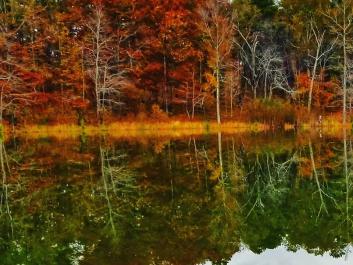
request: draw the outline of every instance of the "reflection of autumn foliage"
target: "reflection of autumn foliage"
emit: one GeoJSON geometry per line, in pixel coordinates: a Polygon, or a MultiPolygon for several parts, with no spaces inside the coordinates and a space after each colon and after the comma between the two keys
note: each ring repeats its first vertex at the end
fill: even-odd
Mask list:
{"type": "Polygon", "coordinates": [[[330,174],[334,167],[334,181],[328,179],[329,189],[322,185],[325,193],[334,196],[335,203],[326,202],[328,213],[322,218],[314,218],[313,213],[321,202],[317,198],[317,186],[314,180],[300,178],[301,157],[307,157],[307,139],[295,139],[293,135],[282,135],[273,139],[272,135],[256,136],[257,141],[242,137],[224,136],[222,143],[223,169],[220,168],[217,137],[209,136],[179,140],[162,139],[114,140],[110,138],[86,138],[59,140],[52,138],[44,138],[34,141],[23,138],[6,144],[11,171],[16,177],[8,178],[9,203],[15,234],[9,235],[9,218],[7,214],[0,215],[0,231],[6,240],[0,242],[4,264],[13,264],[13,257],[22,262],[30,257],[32,261],[47,261],[62,256],[62,249],[72,254],[72,238],[78,239],[76,243],[86,247],[85,261],[95,264],[143,264],[157,262],[163,264],[203,264],[207,259],[215,263],[230,259],[233,254],[239,250],[240,242],[246,244],[253,252],[260,253],[268,248],[274,248],[284,243],[292,249],[300,247],[317,254],[331,251],[332,255],[342,256],[343,250],[351,240],[344,237],[348,231],[341,229],[342,219],[342,210],[345,206],[346,198],[343,187],[345,178],[340,175],[340,164],[335,168],[335,161],[342,150],[340,143],[333,139],[325,139],[325,142],[313,141],[313,153],[321,175],[330,174]],[[18,252],[18,246],[29,247],[25,252],[18,252]],[[321,232],[328,228],[330,233],[321,232]],[[342,238],[338,243],[336,237],[342,238]],[[37,240],[45,236],[45,240],[37,240]]]}
{"type": "MultiPolygon", "coordinates": [[[[336,146],[320,143],[318,143],[313,146],[313,154],[314,162],[316,169],[316,171],[320,173],[318,177],[326,179],[330,177],[330,172],[334,172],[338,165],[336,158],[337,154],[335,150],[336,146]]],[[[304,148],[300,154],[298,158],[298,175],[304,178],[313,178],[314,176],[313,162],[311,159],[309,151],[307,148],[304,148]]]]}
{"type": "Polygon", "coordinates": [[[70,173],[68,181],[73,180],[78,177],[80,173],[89,171],[89,164],[93,162],[95,158],[93,154],[89,152],[78,152],[80,148],[80,144],[75,141],[66,141],[65,144],[51,144],[56,142],[49,139],[40,144],[33,145],[33,142],[28,142],[25,144],[21,144],[21,148],[16,151],[21,155],[18,160],[19,166],[18,171],[21,173],[26,172],[26,178],[40,174],[42,178],[35,178],[26,183],[27,189],[31,192],[52,186],[57,184],[57,176],[68,173],[71,168],[77,167],[79,169],[75,172],[70,173]]]}

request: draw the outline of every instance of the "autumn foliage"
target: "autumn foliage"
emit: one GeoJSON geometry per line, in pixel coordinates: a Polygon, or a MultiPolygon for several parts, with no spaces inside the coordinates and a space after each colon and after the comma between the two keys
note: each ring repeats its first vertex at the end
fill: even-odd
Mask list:
{"type": "MultiPolygon", "coordinates": [[[[339,87],[338,82],[333,80],[325,80],[325,73],[322,69],[318,79],[314,81],[313,92],[313,104],[317,109],[324,110],[331,110],[335,108],[337,109],[339,106],[337,98],[339,87]]],[[[310,77],[305,73],[299,73],[296,77],[296,85],[297,87],[295,96],[295,100],[301,102],[305,102],[306,99],[309,92],[310,81],[310,77]]]]}
{"type": "MultiPolygon", "coordinates": [[[[312,75],[304,62],[309,56],[298,52],[289,44],[299,40],[300,31],[307,30],[304,25],[297,29],[290,23],[294,22],[290,8],[280,11],[271,0],[265,6],[257,1],[193,0],[97,0],[38,1],[27,0],[23,1],[2,1],[0,7],[0,119],[16,124],[51,123],[81,123],[85,121],[92,123],[125,118],[164,120],[172,116],[182,116],[186,119],[216,119],[216,115],[228,120],[246,116],[251,121],[276,121],[294,122],[293,109],[306,104],[312,75]],[[268,102],[282,102],[275,107],[268,102]]],[[[331,70],[323,64],[319,73],[314,73],[313,106],[317,111],[337,111],[342,96],[339,79],[341,70],[331,70]]],[[[282,6],[290,5],[289,1],[283,1],[282,6]]],[[[305,50],[314,49],[307,43],[305,50]]]]}

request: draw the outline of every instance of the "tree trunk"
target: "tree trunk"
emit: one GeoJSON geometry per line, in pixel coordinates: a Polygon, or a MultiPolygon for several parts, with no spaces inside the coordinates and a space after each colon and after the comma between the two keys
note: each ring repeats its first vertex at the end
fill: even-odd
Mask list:
{"type": "Polygon", "coordinates": [[[315,60],[315,61],[312,73],[311,74],[311,78],[309,91],[308,106],[308,111],[311,112],[312,100],[313,89],[314,85],[315,79],[317,68],[319,53],[320,49],[318,46],[316,55],[315,60]]]}
{"type": "Polygon", "coordinates": [[[167,67],[166,56],[164,52],[163,58],[164,76],[164,83],[165,105],[165,110],[167,114],[169,113],[168,106],[168,96],[167,79],[167,67]]]}
{"type": "Polygon", "coordinates": [[[346,125],[346,119],[347,121],[346,114],[346,106],[347,88],[347,56],[346,37],[346,27],[344,24],[343,41],[343,51],[344,57],[343,70],[343,125],[346,125]]]}
{"type": "Polygon", "coordinates": [[[232,119],[233,117],[233,99],[234,101],[233,97],[234,91],[233,92],[234,88],[235,80],[233,79],[234,77],[233,73],[234,75],[235,73],[236,72],[232,73],[234,72],[231,72],[231,77],[230,92],[230,115],[232,119]]]}
{"type": "Polygon", "coordinates": [[[217,66],[216,73],[216,96],[217,112],[217,123],[220,124],[221,124],[221,120],[220,107],[220,71],[218,67],[217,66]]]}

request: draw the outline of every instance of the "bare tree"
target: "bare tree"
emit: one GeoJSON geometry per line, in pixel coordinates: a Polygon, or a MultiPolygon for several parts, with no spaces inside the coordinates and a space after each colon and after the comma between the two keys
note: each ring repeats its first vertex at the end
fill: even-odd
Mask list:
{"type": "Polygon", "coordinates": [[[293,92],[289,84],[284,66],[284,62],[282,57],[275,46],[269,46],[262,51],[258,56],[257,54],[258,73],[257,73],[259,81],[263,87],[264,91],[264,97],[267,98],[267,97],[272,98],[273,92],[274,89],[281,90],[291,95],[293,92]]]}
{"type": "Polygon", "coordinates": [[[347,99],[349,106],[348,105],[350,115],[352,114],[353,106],[353,61],[350,57],[347,61],[347,73],[348,71],[347,78],[347,99]]]}
{"type": "Polygon", "coordinates": [[[245,75],[243,76],[252,90],[255,100],[257,97],[257,92],[260,82],[260,78],[258,74],[257,63],[257,59],[259,51],[259,33],[256,32],[254,33],[249,32],[246,36],[242,31],[238,25],[236,29],[239,36],[240,36],[239,41],[237,39],[233,40],[238,47],[240,51],[240,56],[245,65],[250,71],[250,76],[248,77],[245,75]]]}
{"type": "Polygon", "coordinates": [[[93,8],[92,13],[86,26],[90,32],[89,37],[89,42],[85,48],[86,52],[86,56],[85,57],[87,66],[86,67],[88,74],[94,85],[94,93],[96,101],[96,112],[98,118],[102,119],[102,113],[107,106],[120,105],[122,104],[119,97],[123,88],[129,85],[129,83],[126,77],[127,70],[117,67],[114,47],[117,41],[119,45],[123,40],[119,35],[116,39],[110,31],[111,30],[102,4],[96,4],[93,8]]]}
{"type": "Polygon", "coordinates": [[[332,44],[325,48],[324,47],[326,35],[326,32],[319,29],[314,21],[310,21],[310,27],[309,32],[312,34],[309,34],[309,39],[314,40],[315,42],[315,55],[311,55],[309,52],[309,57],[313,60],[313,64],[311,72],[311,73],[308,102],[308,109],[309,113],[311,111],[312,103],[312,97],[314,85],[317,73],[317,69],[319,65],[325,56],[327,56],[333,49],[335,45],[335,40],[332,44]]]}
{"type": "Polygon", "coordinates": [[[104,138],[100,140],[99,148],[100,150],[99,156],[100,160],[100,173],[102,180],[102,187],[98,187],[98,192],[102,194],[106,201],[106,206],[108,211],[107,216],[107,224],[111,225],[111,230],[116,237],[117,231],[116,218],[119,214],[119,206],[117,206],[115,198],[120,198],[119,195],[123,194],[122,198],[130,195],[127,194],[134,194],[137,188],[135,181],[135,176],[134,172],[127,168],[125,160],[126,160],[126,155],[122,153],[117,152],[106,147],[105,139],[104,138]]]}
{"type": "Polygon", "coordinates": [[[230,19],[226,16],[225,11],[226,8],[229,3],[223,0],[207,0],[200,10],[201,21],[200,28],[205,36],[205,41],[210,57],[208,63],[210,67],[214,71],[214,75],[216,79],[216,94],[217,116],[217,121],[219,125],[221,122],[220,97],[220,94],[222,80],[222,71],[226,68],[228,59],[229,59],[232,47],[232,43],[233,27],[230,19]]]}
{"type": "Polygon", "coordinates": [[[225,89],[224,94],[227,107],[226,109],[228,113],[228,107],[229,105],[230,112],[230,116],[232,119],[234,110],[235,100],[240,94],[240,88],[241,84],[240,79],[241,65],[239,61],[235,61],[235,62],[229,64],[226,71],[225,72],[225,89]]]}

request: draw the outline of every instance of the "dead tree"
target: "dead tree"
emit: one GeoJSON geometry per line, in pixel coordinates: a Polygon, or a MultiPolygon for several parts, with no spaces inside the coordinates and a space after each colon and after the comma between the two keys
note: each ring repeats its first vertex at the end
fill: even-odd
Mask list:
{"type": "Polygon", "coordinates": [[[316,77],[317,69],[324,57],[328,55],[333,49],[335,45],[335,41],[329,46],[326,48],[324,48],[324,44],[326,36],[326,32],[324,31],[320,31],[320,30],[317,26],[314,21],[310,21],[310,28],[309,30],[311,34],[309,34],[309,39],[314,40],[315,46],[315,55],[311,55],[309,51],[309,57],[313,60],[313,64],[311,72],[311,73],[308,102],[308,109],[309,113],[311,111],[313,90],[316,77]]]}
{"type": "Polygon", "coordinates": [[[85,60],[87,73],[94,85],[94,93],[96,104],[96,110],[97,118],[102,119],[102,115],[107,106],[121,105],[120,96],[123,88],[129,85],[127,77],[126,78],[127,70],[118,67],[115,61],[115,55],[114,46],[116,42],[120,43],[122,41],[121,36],[115,37],[112,32],[102,4],[96,4],[93,8],[91,15],[86,26],[89,31],[89,37],[85,46],[85,60]]]}

